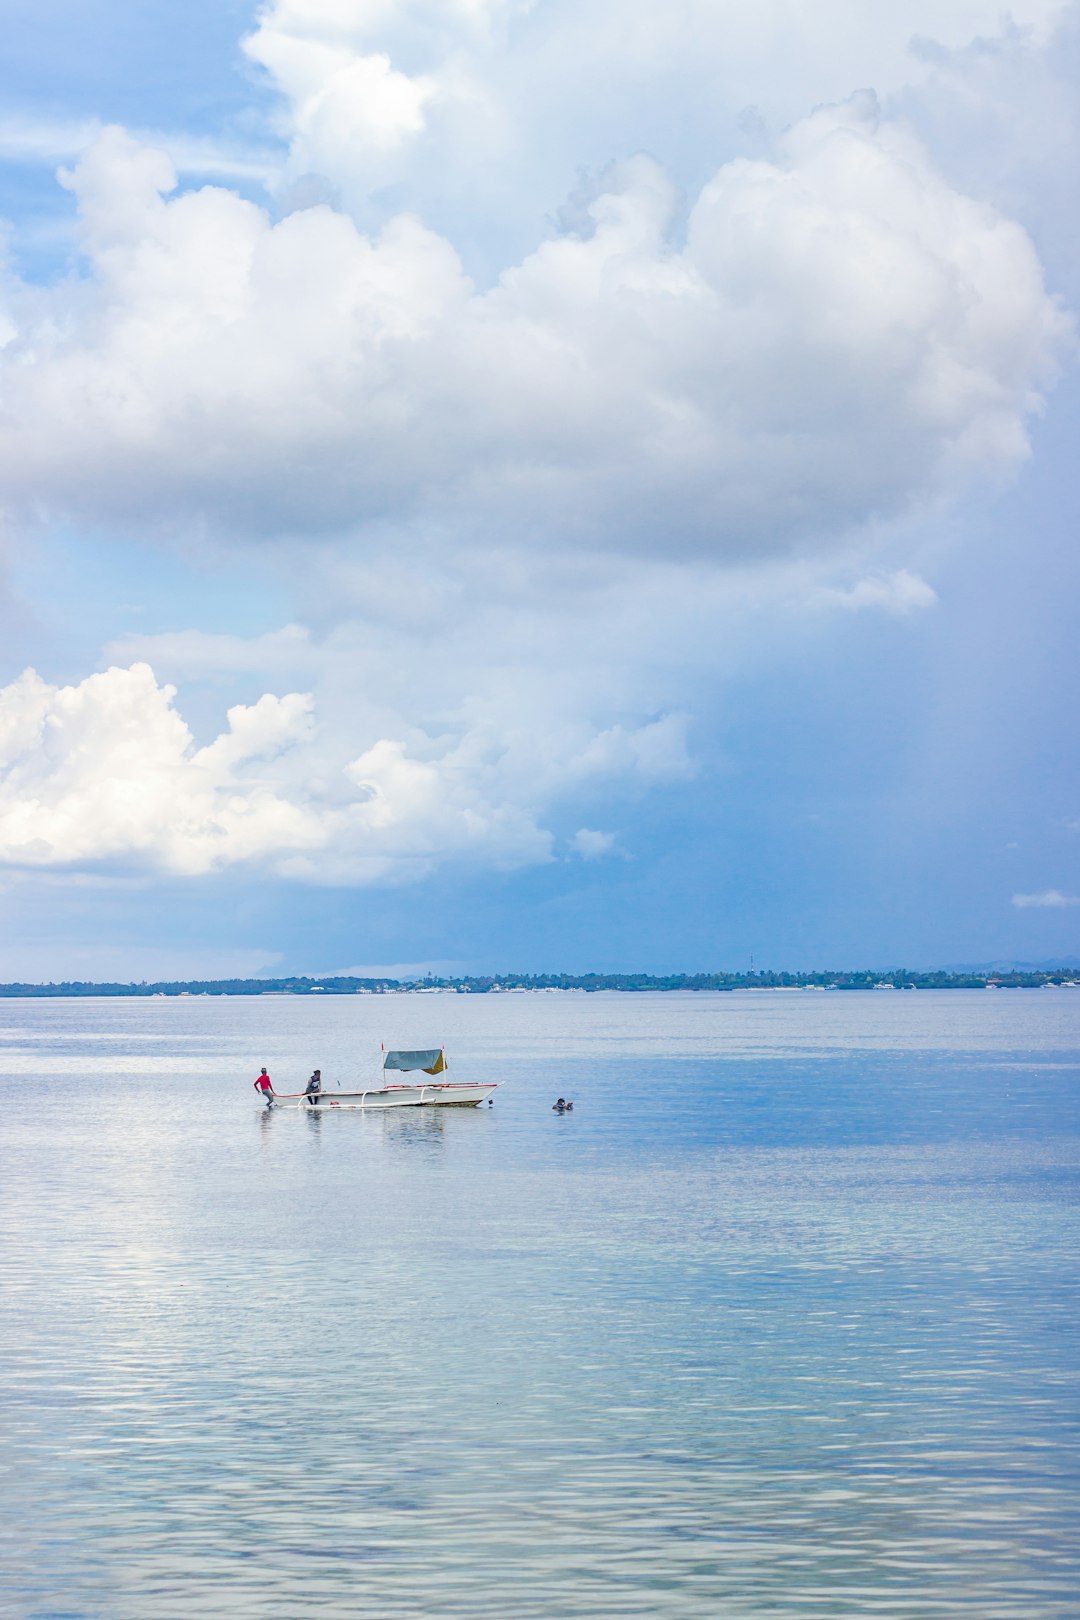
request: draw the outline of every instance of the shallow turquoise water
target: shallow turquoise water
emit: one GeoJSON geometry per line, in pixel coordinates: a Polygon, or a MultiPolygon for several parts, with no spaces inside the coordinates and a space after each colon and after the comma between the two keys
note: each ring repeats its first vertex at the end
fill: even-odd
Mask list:
{"type": "Polygon", "coordinates": [[[447,997],[0,1003],[3,1436],[0,1612],[20,1617],[337,1616],[756,1616],[1065,1617],[1080,1613],[1077,1281],[1080,991],[868,994],[447,997]],[[345,1086],[372,1072],[380,1044],[447,1044],[455,1077],[503,1080],[492,1110],[311,1117],[260,1111],[250,1084],[263,1060],[281,1085],[302,1081],[314,1063],[345,1086]],[[572,1117],[550,1113],[559,1092],[578,1099],[572,1117]]]}

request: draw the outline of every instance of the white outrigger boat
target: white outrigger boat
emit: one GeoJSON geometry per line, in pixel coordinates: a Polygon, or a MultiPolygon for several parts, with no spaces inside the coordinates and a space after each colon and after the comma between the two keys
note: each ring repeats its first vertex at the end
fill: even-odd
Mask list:
{"type": "Polygon", "coordinates": [[[269,1099],[274,1106],[288,1106],[321,1111],[328,1109],[367,1109],[412,1106],[477,1106],[490,1099],[498,1083],[459,1083],[443,1081],[421,1083],[390,1083],[385,1079],[388,1073],[422,1073],[435,1076],[447,1072],[444,1048],[418,1051],[393,1051],[385,1053],[382,1067],[384,1084],[380,1087],[359,1091],[323,1090],[318,1093],[283,1094],[271,1091],[269,1099]]]}

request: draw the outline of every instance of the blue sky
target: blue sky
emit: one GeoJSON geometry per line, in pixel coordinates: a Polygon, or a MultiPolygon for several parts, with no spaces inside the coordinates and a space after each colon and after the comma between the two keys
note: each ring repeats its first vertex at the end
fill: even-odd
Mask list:
{"type": "Polygon", "coordinates": [[[174,7],[52,3],[7,15],[0,79],[0,203],[9,258],[0,303],[0,977],[36,979],[364,969],[639,969],[940,963],[1080,954],[1080,783],[1077,768],[1076,224],[1080,8],[1047,0],[937,7],[911,0],[877,16],[850,0],[805,9],[696,0],[663,9],[639,0],[295,0],[174,7]]]}

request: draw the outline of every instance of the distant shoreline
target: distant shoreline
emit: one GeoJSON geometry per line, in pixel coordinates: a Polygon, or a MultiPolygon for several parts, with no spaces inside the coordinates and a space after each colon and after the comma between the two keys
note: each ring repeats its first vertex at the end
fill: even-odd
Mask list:
{"type": "Polygon", "coordinates": [[[50,983],[13,983],[0,985],[0,999],[105,997],[296,996],[326,996],[425,993],[487,994],[706,991],[899,991],[925,989],[996,989],[1080,986],[1080,968],[1063,967],[979,972],[913,971],[908,970],[798,973],[774,972],[659,975],[639,974],[593,974],[487,975],[409,980],[355,978],[347,976],[108,983],[69,981],[50,983]]]}

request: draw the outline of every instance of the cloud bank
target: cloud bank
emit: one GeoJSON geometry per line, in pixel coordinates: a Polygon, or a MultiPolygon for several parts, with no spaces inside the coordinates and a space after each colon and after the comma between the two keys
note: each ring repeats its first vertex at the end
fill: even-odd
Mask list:
{"type": "MultiPolygon", "coordinates": [[[[544,150],[570,151],[572,164],[625,149],[626,128],[690,128],[697,145],[727,112],[749,107],[782,128],[811,107],[871,83],[886,94],[918,77],[923,66],[912,51],[912,40],[931,37],[940,49],[961,49],[1002,29],[1002,8],[993,0],[956,0],[948,8],[923,0],[870,9],[858,0],[821,0],[813,7],[793,7],[781,0],[683,0],[665,7],[641,0],[385,0],[268,0],[243,48],[280,95],[279,129],[289,143],[292,173],[316,172],[360,196],[392,181],[418,181],[424,172],[484,187],[501,168],[497,154],[510,154],[519,183],[544,150]],[[670,117],[674,85],[679,118],[670,117]]],[[[1038,42],[1045,38],[1066,9],[1061,0],[1012,0],[1008,25],[1038,42]]]]}
{"type": "MultiPolygon", "coordinates": [[[[564,733],[560,748],[516,747],[479,725],[445,737],[376,738],[358,752],[349,752],[347,739],[321,737],[311,696],[296,692],[229,709],[227,730],[201,749],[174,705],[175,687],[159,685],[147,664],[113,667],[74,686],[52,687],[31,670],[0,691],[0,864],[23,869],[132,869],[194,877],[236,866],[265,867],[282,877],[350,885],[416,880],[444,860],[504,870],[550,860],[554,841],[535,815],[584,783],[616,778],[653,782],[682,777],[690,770],[679,717],[668,716],[633,730],[617,726],[585,738],[564,733]]],[[[601,854],[602,833],[574,843],[578,853],[601,854]]]]}
{"type": "Polygon", "coordinates": [[[174,527],[197,522],[217,534],[379,533],[391,526],[467,542],[604,546],[661,555],[759,556],[836,538],[959,488],[976,473],[1008,471],[1027,455],[1026,423],[1069,335],[1068,321],[1045,290],[1036,253],[1021,228],[945,183],[907,128],[884,120],[870,95],[805,119],[785,136],[777,161],[725,163],[691,204],[684,236],[675,228],[680,199],[657,164],[641,156],[612,170],[577,232],[547,241],[485,291],[471,284],[450,242],[404,214],[367,236],[347,216],[320,205],[280,220],[220,187],[172,195],[177,180],[169,159],[112,128],[63,179],[78,199],[87,275],[48,293],[11,290],[0,374],[0,473],[11,512],[174,527]]]}

